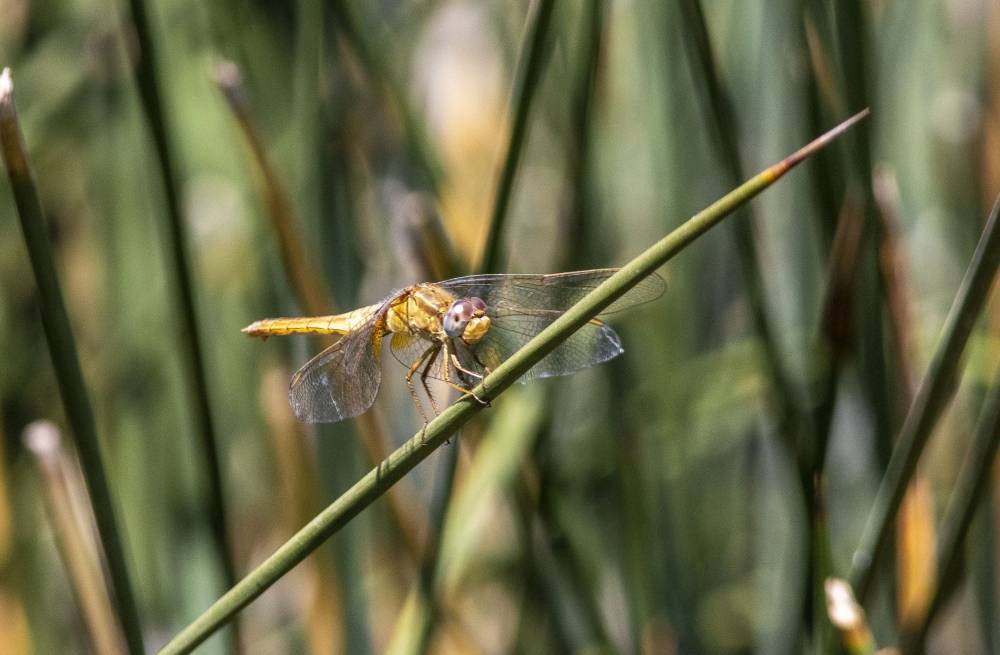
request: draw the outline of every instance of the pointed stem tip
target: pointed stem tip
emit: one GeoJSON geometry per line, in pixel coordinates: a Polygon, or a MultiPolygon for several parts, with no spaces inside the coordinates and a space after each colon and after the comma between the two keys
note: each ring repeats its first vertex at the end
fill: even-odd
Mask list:
{"type": "Polygon", "coordinates": [[[861,120],[870,114],[869,108],[865,108],[814,140],[774,166],[771,170],[779,176],[798,164],[843,134],[861,120]]]}

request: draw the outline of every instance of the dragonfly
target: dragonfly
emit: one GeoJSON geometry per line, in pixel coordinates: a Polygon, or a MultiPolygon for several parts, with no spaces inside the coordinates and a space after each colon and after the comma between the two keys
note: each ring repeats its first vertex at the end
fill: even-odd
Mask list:
{"type": "MultiPolygon", "coordinates": [[[[381,382],[383,339],[387,338],[392,355],[407,368],[405,381],[426,429],[428,418],[413,386],[417,377],[436,416],[440,411],[427,379],[435,379],[486,404],[471,390],[506,359],[620,269],[597,269],[555,274],[483,274],[415,285],[396,291],[381,302],[338,315],[315,317],[263,319],[241,330],[253,337],[299,334],[335,335],[339,339],[300,368],[289,381],[289,400],[296,418],[305,423],[332,422],[361,415],[373,404],[381,382]]],[[[601,319],[595,317],[526,372],[518,381],[570,374],[614,358],[623,352],[619,335],[601,319]]],[[[653,300],[664,292],[665,281],[654,272],[601,313],[613,313],[653,300]]]]}

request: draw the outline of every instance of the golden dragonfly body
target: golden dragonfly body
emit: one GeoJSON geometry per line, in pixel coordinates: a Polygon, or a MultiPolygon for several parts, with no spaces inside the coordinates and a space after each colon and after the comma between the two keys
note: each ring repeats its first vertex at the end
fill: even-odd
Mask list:
{"type": "MultiPolygon", "coordinates": [[[[426,379],[435,377],[468,396],[477,382],[618,269],[599,269],[550,275],[477,275],[407,287],[389,296],[382,302],[334,316],[258,320],[243,330],[247,335],[263,337],[301,333],[338,335],[341,339],[304,365],[292,378],[288,394],[295,415],[304,422],[331,422],[361,414],[373,403],[380,383],[382,340],[389,336],[392,355],[409,368],[405,378],[415,404],[426,426],[427,419],[411,380],[417,373],[435,413],[439,411],[426,379]]],[[[529,370],[521,379],[564,375],[607,360],[623,352],[618,335],[602,321],[594,319],[529,370]]],[[[654,273],[607,309],[606,314],[652,300],[663,292],[665,282],[654,273]]]]}

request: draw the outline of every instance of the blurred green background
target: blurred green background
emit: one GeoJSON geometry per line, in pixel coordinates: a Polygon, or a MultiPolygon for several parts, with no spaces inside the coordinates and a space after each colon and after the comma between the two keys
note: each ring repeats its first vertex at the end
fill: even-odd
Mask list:
{"type": "MultiPolygon", "coordinates": [[[[407,477],[391,503],[383,498],[243,612],[239,637],[245,653],[681,653],[835,652],[813,564],[845,577],[914,385],[926,368],[1000,182],[1000,6],[987,0],[702,0],[644,0],[556,0],[502,237],[502,272],[549,272],[622,265],[723,193],[867,105],[873,113],[860,130],[801,167],[661,269],[669,288],[661,299],[613,318],[626,354],[568,378],[518,384],[407,477]],[[458,465],[435,564],[430,637],[421,645],[417,593],[436,489],[454,456],[458,465]],[[838,230],[854,225],[861,241],[837,252],[838,230]]],[[[508,144],[526,34],[540,3],[517,0],[217,0],[148,2],[159,84],[184,218],[235,572],[241,578],[374,465],[351,422],[308,428],[293,421],[286,400],[287,379],[321,345],[301,337],[255,341],[239,330],[260,317],[302,315],[275,237],[265,177],[213,74],[222,58],[239,65],[259,135],[316,267],[340,311],[378,301],[400,286],[477,269],[508,144]]],[[[126,5],[90,0],[0,0],[0,65],[9,66],[98,426],[150,651],[161,646],[227,589],[205,506],[209,487],[187,380],[167,234],[167,202],[149,126],[132,72],[141,53],[126,5]]],[[[63,419],[10,188],[4,182],[0,197],[0,653],[93,653],[72,581],[60,557],[38,467],[21,440],[24,427],[38,418],[63,419]]],[[[866,605],[876,643],[893,646],[926,600],[934,524],[943,512],[1000,353],[998,313],[989,309],[970,339],[962,381],[922,460],[901,533],[866,605]]],[[[929,634],[932,653],[1000,653],[995,493],[987,492],[965,545],[965,576],[929,634]]],[[[383,453],[421,428],[397,361],[386,358],[378,407],[383,453]]],[[[228,639],[216,635],[199,652],[231,652],[228,639]]]]}

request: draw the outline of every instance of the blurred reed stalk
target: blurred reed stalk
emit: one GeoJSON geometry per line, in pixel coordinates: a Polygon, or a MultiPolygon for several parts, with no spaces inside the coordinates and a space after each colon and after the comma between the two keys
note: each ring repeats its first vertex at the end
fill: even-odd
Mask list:
{"type": "MultiPolygon", "coordinates": [[[[599,601],[599,591],[588,577],[578,551],[564,538],[559,538],[560,524],[553,508],[540,506],[540,498],[533,498],[535,512],[528,515],[530,523],[526,527],[526,548],[530,553],[527,557],[529,569],[525,576],[537,577],[542,594],[546,616],[552,619],[554,632],[558,633],[558,640],[567,644],[570,652],[591,652],[612,653],[617,651],[606,630],[599,601]]],[[[518,490],[521,498],[530,494],[530,484],[523,465],[518,490]]],[[[521,504],[526,504],[530,499],[524,499],[521,504]]]]}
{"type": "Polygon", "coordinates": [[[262,181],[261,187],[276,236],[282,261],[297,303],[308,315],[319,316],[333,310],[332,296],[326,286],[319,270],[315,265],[299,229],[292,204],[268,156],[258,123],[254,117],[242,73],[234,63],[220,60],[214,67],[214,79],[230,107],[249,146],[262,181]]]}
{"type": "MultiPolygon", "coordinates": [[[[699,99],[705,114],[709,116],[710,132],[731,186],[736,186],[746,178],[740,158],[739,147],[739,125],[730,94],[725,85],[711,45],[708,30],[700,0],[677,0],[683,26],[684,39],[692,80],[699,93],[699,99]]],[[[796,433],[807,429],[792,383],[780,360],[778,343],[768,320],[764,284],[753,229],[754,218],[751,206],[746,206],[729,224],[733,233],[754,329],[763,343],[767,375],[778,397],[775,414],[777,432],[782,435],[790,453],[794,454],[797,447],[796,440],[807,438],[796,433]]]]}
{"type": "MultiPolygon", "coordinates": [[[[383,494],[390,487],[457,432],[459,428],[485,408],[480,402],[464,397],[453,404],[360,480],[175,637],[160,651],[162,655],[189,653],[324,542],[383,494]]],[[[471,392],[482,399],[493,400],[567,338],[707,231],[779,179],[804,160],[836,139],[869,113],[864,110],[756,176],[694,216],[634,259],[562,315],[501,365],[471,392]]]]}
{"type": "Polygon", "coordinates": [[[885,546],[906,489],[915,472],[920,455],[938,419],[951,398],[956,387],[962,353],[985,301],[1000,262],[1000,230],[997,226],[1000,203],[999,197],[990,215],[946,321],[938,347],[905,420],[877,494],[858,547],[853,556],[849,581],[862,600],[870,585],[874,565],[885,546]]]}
{"type": "MultiPolygon", "coordinates": [[[[899,220],[900,198],[895,176],[890,169],[880,166],[873,173],[873,192],[882,228],[881,233],[880,261],[889,311],[888,316],[896,336],[894,357],[898,367],[900,416],[910,406],[918,388],[919,339],[913,318],[916,314],[912,299],[913,294],[907,283],[913,279],[899,220]]],[[[935,574],[934,502],[930,484],[918,467],[902,502],[897,523],[897,603],[900,634],[917,632],[930,600],[935,574]]]]}
{"type": "MultiPolygon", "coordinates": [[[[863,201],[856,189],[848,188],[844,195],[831,248],[818,329],[818,338],[823,379],[812,417],[814,439],[807,452],[801,453],[804,476],[811,478],[823,472],[830,428],[836,400],[836,392],[840,369],[857,347],[856,318],[857,286],[857,269],[866,216],[863,201]]],[[[803,479],[809,489],[813,482],[803,479]]]]}
{"type": "Polygon", "coordinates": [[[10,69],[4,69],[0,79],[0,149],[7,171],[38,290],[38,300],[43,329],[49,349],[66,419],[72,431],[89,492],[114,591],[118,613],[130,655],[143,655],[144,651],[138,607],[129,574],[120,533],[104,468],[93,410],[90,404],[48,237],[48,226],[43,215],[39,197],[18,121],[13,98],[13,85],[10,69]]]}
{"type": "MultiPolygon", "coordinates": [[[[779,354],[779,345],[769,322],[763,277],[756,245],[752,207],[748,206],[730,223],[740,263],[752,321],[764,349],[765,372],[778,398],[773,419],[787,449],[798,465],[805,506],[810,509],[809,525],[812,548],[806,567],[811,586],[806,593],[806,610],[818,640],[825,631],[821,585],[829,571],[828,535],[824,505],[822,475],[831,421],[835,404],[838,369],[854,344],[853,324],[856,269],[865,221],[865,203],[849,188],[843,197],[837,228],[832,247],[819,330],[824,352],[821,394],[813,403],[812,416],[807,416],[779,354]]],[[[732,185],[745,177],[739,151],[739,123],[712,47],[701,0],[676,0],[684,26],[685,43],[693,82],[698,90],[702,107],[711,120],[711,136],[732,185]]]]}
{"type": "MultiPolygon", "coordinates": [[[[241,71],[232,62],[219,62],[214,71],[215,79],[230,107],[252,152],[254,160],[261,177],[262,185],[284,268],[299,307],[307,316],[321,316],[336,313],[335,303],[305,243],[291,202],[277,173],[268,156],[258,123],[253,113],[241,71]]],[[[418,562],[422,551],[421,541],[427,530],[426,519],[417,505],[410,500],[417,496],[405,481],[400,487],[390,490],[388,499],[392,517],[398,527],[405,548],[414,562],[418,562]]],[[[370,411],[352,420],[368,458],[373,465],[385,459],[389,451],[384,427],[386,422],[377,402],[370,411]]],[[[336,338],[320,338],[323,348],[334,344],[336,338]]]]}
{"type": "Polygon", "coordinates": [[[430,528],[427,533],[424,550],[417,582],[422,610],[418,616],[419,620],[415,630],[416,653],[426,653],[429,647],[434,627],[439,624],[440,612],[437,581],[441,564],[441,543],[446,518],[449,512],[453,494],[455,477],[461,446],[460,435],[456,435],[456,443],[445,449],[439,459],[430,506],[430,528]]]}
{"type": "MultiPolygon", "coordinates": [[[[227,586],[234,584],[237,577],[229,531],[217,434],[213,422],[202,346],[199,334],[193,275],[191,269],[187,230],[181,206],[180,190],[176,176],[178,172],[177,159],[172,150],[161,97],[156,55],[151,28],[144,0],[130,0],[129,5],[140,55],[134,69],[140,103],[148,121],[162,180],[167,209],[167,230],[169,237],[170,276],[179,316],[180,342],[183,353],[182,359],[195,418],[195,429],[204,460],[208,489],[205,509],[208,517],[213,539],[227,586]]],[[[232,648],[235,653],[240,650],[238,630],[234,630],[232,648]]]]}
{"type": "Polygon", "coordinates": [[[963,546],[977,508],[984,502],[991,502],[992,498],[988,492],[991,472],[1000,442],[1000,369],[998,369],[984,402],[973,441],[964,460],[946,511],[941,521],[937,546],[937,577],[926,612],[917,632],[915,641],[908,644],[904,641],[904,652],[922,653],[927,634],[931,624],[962,578],[963,546]]]}
{"type": "Polygon", "coordinates": [[[571,204],[568,210],[569,226],[564,237],[567,243],[565,256],[566,270],[578,270],[594,267],[600,255],[595,249],[594,242],[600,239],[594,232],[594,218],[588,198],[591,192],[588,177],[592,148],[591,134],[602,49],[602,40],[605,18],[605,0],[590,0],[584,6],[580,31],[583,50],[576,73],[570,109],[572,121],[566,150],[569,163],[568,178],[572,195],[571,204]]]}
{"type": "Polygon", "coordinates": [[[95,519],[85,504],[86,492],[70,459],[64,450],[58,428],[49,421],[36,421],[25,429],[23,440],[28,450],[34,455],[43,483],[44,497],[58,550],[69,575],[70,585],[78,602],[94,652],[98,655],[115,655],[124,651],[124,643],[107,592],[92,528],[95,519]]]}
{"type": "Polygon", "coordinates": [[[857,262],[865,221],[864,206],[857,192],[849,188],[844,196],[831,249],[817,336],[820,378],[819,393],[812,411],[812,439],[800,441],[797,453],[801,484],[810,508],[809,527],[812,547],[807,566],[811,588],[808,593],[809,603],[806,607],[818,652],[830,652],[831,647],[825,583],[831,572],[829,529],[824,471],[828,440],[837,396],[836,392],[841,368],[856,348],[855,313],[857,278],[857,262]]]}

